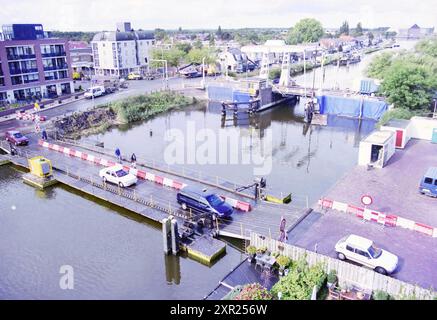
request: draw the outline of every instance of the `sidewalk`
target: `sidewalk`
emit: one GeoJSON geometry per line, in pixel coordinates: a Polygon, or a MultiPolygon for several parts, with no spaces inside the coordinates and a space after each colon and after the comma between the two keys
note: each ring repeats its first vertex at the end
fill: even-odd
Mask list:
{"type": "MultiPolygon", "coordinates": [[[[39,111],[38,112],[52,109],[61,106],[66,105],[73,102],[83,100],[84,98],[83,94],[81,94],[76,100],[75,97],[71,97],[64,100],[62,100],[62,103],[58,103],[59,99],[56,100],[51,103],[46,105],[39,111]]],[[[0,117],[0,123],[16,119],[16,117],[15,113],[6,116],[0,117]]],[[[33,114],[38,113],[33,109],[31,109],[26,112],[29,114],[33,114]]],[[[22,108],[16,108],[17,111],[21,109],[22,108]]]]}

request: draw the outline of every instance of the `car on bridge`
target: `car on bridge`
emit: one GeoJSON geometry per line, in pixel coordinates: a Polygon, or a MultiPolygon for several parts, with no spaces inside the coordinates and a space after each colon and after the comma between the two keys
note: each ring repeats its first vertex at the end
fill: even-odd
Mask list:
{"type": "Polygon", "coordinates": [[[110,167],[101,169],[99,175],[102,179],[104,183],[110,182],[117,185],[122,188],[130,186],[136,184],[138,180],[136,176],[129,172],[125,170],[122,165],[115,165],[110,167]]]}
{"type": "Polygon", "coordinates": [[[184,211],[190,208],[196,211],[210,213],[220,218],[224,218],[232,216],[233,211],[233,207],[229,204],[224,201],[221,197],[213,193],[209,192],[205,190],[200,190],[193,188],[189,187],[185,187],[179,191],[177,195],[177,201],[181,206],[184,211]]]}
{"type": "Polygon", "coordinates": [[[17,146],[20,145],[27,145],[29,144],[29,140],[26,136],[22,135],[22,133],[18,131],[7,131],[5,135],[5,140],[17,146]]]}
{"type": "Polygon", "coordinates": [[[363,237],[351,234],[353,235],[346,236],[339,240],[335,246],[335,249],[337,253],[337,257],[341,260],[350,260],[362,265],[369,267],[379,273],[384,274],[389,274],[394,272],[398,265],[399,260],[397,256],[389,252],[375,246],[372,241],[363,237]]]}

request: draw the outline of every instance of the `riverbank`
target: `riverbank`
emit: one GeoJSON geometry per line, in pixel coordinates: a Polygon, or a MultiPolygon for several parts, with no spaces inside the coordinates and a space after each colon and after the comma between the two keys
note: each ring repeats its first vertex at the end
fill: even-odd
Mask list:
{"type": "Polygon", "coordinates": [[[170,91],[165,91],[135,96],[100,105],[91,110],[72,114],[54,122],[54,128],[62,135],[69,138],[76,139],[82,136],[87,136],[93,134],[104,133],[111,127],[146,120],[158,114],[191,105],[197,102],[196,97],[187,96],[170,91]]]}

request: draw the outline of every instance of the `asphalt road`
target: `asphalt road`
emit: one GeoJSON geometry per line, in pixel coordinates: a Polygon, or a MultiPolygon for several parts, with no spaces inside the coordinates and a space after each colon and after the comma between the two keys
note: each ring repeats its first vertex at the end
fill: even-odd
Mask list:
{"type": "MultiPolygon", "coordinates": [[[[128,81],[129,84],[127,89],[121,89],[115,93],[95,98],[94,101],[92,99],[88,100],[85,99],[73,102],[54,108],[47,110],[42,110],[39,114],[46,116],[49,120],[54,117],[58,117],[71,112],[87,110],[95,105],[107,103],[115,100],[162,89],[164,84],[162,79],[156,79],[154,80],[137,80],[128,81]]],[[[5,131],[16,129],[24,131],[31,130],[34,124],[30,121],[24,121],[13,119],[11,120],[0,122],[0,136],[3,136],[5,131]]],[[[169,88],[174,90],[181,89],[185,86],[200,86],[201,78],[188,79],[180,78],[169,78],[169,88]]]]}
{"type": "Polygon", "coordinates": [[[332,257],[336,257],[334,246],[338,240],[347,235],[354,234],[373,240],[377,246],[399,256],[399,266],[392,276],[400,280],[414,284],[416,283],[425,288],[433,287],[437,288],[437,274],[435,270],[437,258],[437,239],[420,233],[398,227],[384,227],[379,224],[372,222],[366,222],[354,216],[349,215],[345,213],[330,210],[325,213],[313,212],[294,229],[290,232],[288,242],[294,245],[332,257]]]}

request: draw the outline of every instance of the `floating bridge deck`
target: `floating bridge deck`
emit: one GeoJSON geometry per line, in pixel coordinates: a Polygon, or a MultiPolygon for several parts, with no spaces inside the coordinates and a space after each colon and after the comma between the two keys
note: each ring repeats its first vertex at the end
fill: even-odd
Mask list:
{"type": "MultiPolygon", "coordinates": [[[[287,226],[297,223],[305,213],[304,206],[292,204],[287,205],[267,203],[263,201],[254,201],[252,195],[234,191],[236,185],[226,180],[204,176],[200,178],[195,178],[190,174],[171,173],[171,167],[165,168],[137,161],[137,170],[143,169],[149,174],[164,177],[160,183],[150,181],[145,177],[139,179],[137,185],[127,188],[122,188],[108,184],[104,184],[99,176],[99,170],[104,166],[100,163],[87,161],[83,155],[87,154],[96,159],[103,159],[108,164],[115,163],[114,157],[106,150],[102,148],[92,148],[88,146],[59,141],[49,141],[50,144],[55,144],[61,148],[73,150],[82,157],[72,156],[72,152],[68,153],[60,152],[43,146],[36,136],[30,136],[30,145],[25,147],[18,147],[19,155],[13,156],[9,154],[0,156],[0,160],[10,161],[16,165],[28,168],[27,159],[37,156],[43,156],[51,161],[54,171],[54,178],[58,181],[81,191],[99,198],[118,206],[123,207],[152,220],[159,222],[170,215],[174,216],[181,224],[190,218],[190,213],[181,209],[176,200],[177,189],[168,186],[168,181],[181,184],[206,188],[236,203],[250,205],[251,211],[236,210],[230,219],[219,219],[214,231],[219,235],[241,239],[249,239],[251,231],[273,238],[278,238],[280,234],[279,226],[282,218],[286,219],[287,226]]],[[[200,256],[215,257],[224,249],[215,242],[221,242],[208,235],[196,235],[195,239],[185,249],[195,255],[200,256]]],[[[0,146],[4,151],[9,152],[9,147],[3,142],[0,146]]],[[[123,165],[127,166],[130,164],[124,161],[123,165]]]]}

